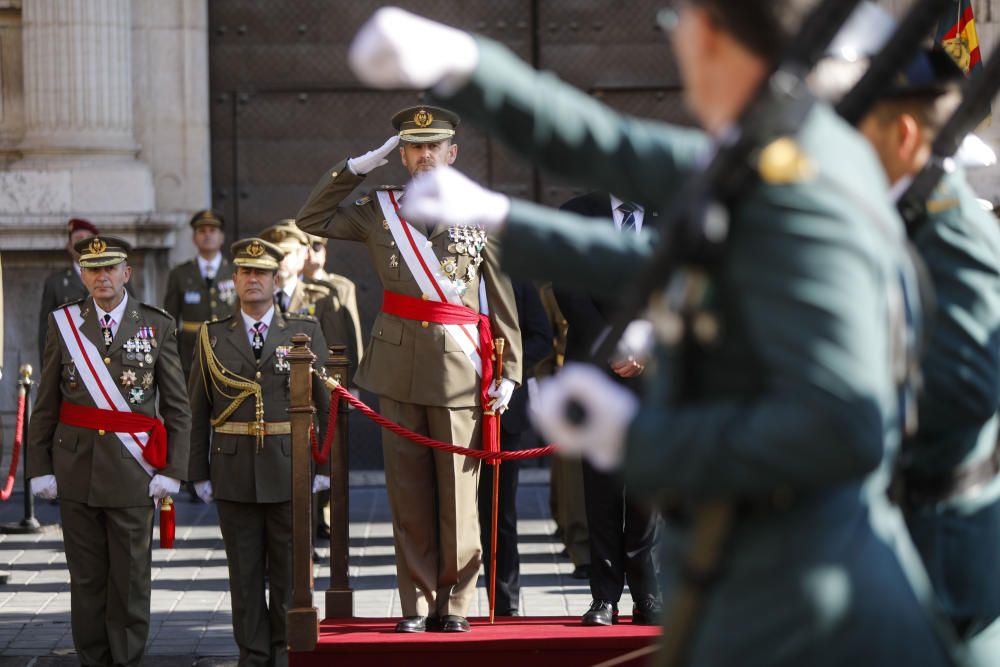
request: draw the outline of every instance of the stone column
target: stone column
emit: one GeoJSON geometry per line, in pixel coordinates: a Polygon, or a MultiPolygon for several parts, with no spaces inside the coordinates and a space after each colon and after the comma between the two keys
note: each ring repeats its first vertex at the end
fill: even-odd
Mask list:
{"type": "Polygon", "coordinates": [[[134,156],[137,150],[133,134],[131,62],[131,15],[130,0],[32,0],[23,4],[23,30],[26,133],[21,148],[24,158],[86,155],[88,159],[103,156],[134,156]]]}

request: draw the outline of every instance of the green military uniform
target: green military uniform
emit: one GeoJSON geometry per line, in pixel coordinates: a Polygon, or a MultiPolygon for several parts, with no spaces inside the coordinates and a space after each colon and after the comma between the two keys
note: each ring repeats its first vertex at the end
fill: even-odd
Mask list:
{"type": "MultiPolygon", "coordinates": [[[[222,255],[214,276],[210,279],[203,275],[197,257],[176,266],[169,273],[163,302],[165,310],[171,314],[177,322],[179,330],[178,336],[181,359],[186,376],[190,371],[199,329],[203,322],[219,320],[231,314],[235,306],[236,296],[232,278],[234,267],[229,259],[222,255]]],[[[193,229],[205,224],[222,228],[222,219],[213,210],[198,211],[191,219],[190,224],[193,229]]]]}
{"type": "MultiPolygon", "coordinates": [[[[189,478],[195,482],[210,480],[217,507],[228,561],[235,642],[240,647],[240,666],[287,665],[285,618],[291,595],[291,438],[288,418],[290,365],[285,356],[292,348],[292,336],[299,333],[309,335],[318,370],[326,360],[326,342],[315,319],[293,314],[282,315],[275,306],[258,360],[251,346],[242,311],[218,321],[208,323],[201,333],[188,386],[193,418],[189,478]],[[264,437],[257,439],[257,405],[251,389],[260,386],[264,437]],[[222,415],[247,386],[251,391],[235,410],[223,419],[222,415]],[[265,599],[265,580],[269,591],[269,601],[265,599]]],[[[233,244],[235,265],[275,269],[282,254],[275,246],[254,238],[233,244]]],[[[313,377],[313,399],[319,423],[317,435],[321,440],[325,431],[330,397],[320,379],[313,377]]]]}
{"type": "Polygon", "coordinates": [[[44,281],[39,318],[38,349],[40,354],[44,351],[47,334],[48,319],[51,312],[68,303],[78,301],[87,297],[88,292],[82,281],[76,267],[67,267],[49,274],[44,281]]]}
{"type": "Polygon", "coordinates": [[[319,269],[313,274],[312,279],[332,286],[332,293],[342,307],[346,309],[353,325],[353,331],[347,344],[349,350],[353,348],[357,356],[355,361],[359,362],[364,349],[364,344],[361,331],[361,323],[357,299],[357,289],[355,283],[345,276],[319,269]]]}
{"type": "MultiPolygon", "coordinates": [[[[149,491],[150,478],[114,432],[64,424],[60,414],[66,403],[89,407],[97,405],[82,378],[82,374],[58,328],[55,317],[66,317],[65,307],[49,315],[39,390],[31,421],[25,459],[29,477],[56,475],[66,556],[71,578],[71,617],[74,642],[79,660],[85,665],[142,665],[149,624],[151,551],[154,508],[149,491]]],[[[104,364],[115,384],[106,391],[120,392],[134,413],[163,419],[167,433],[167,465],[157,473],[182,480],[187,478],[190,414],[177,347],[174,321],[166,312],[126,296],[125,310],[110,347],[105,346],[93,297],[74,302],[80,309],[79,335],[90,341],[104,357],[92,361],[104,364]]],[[[98,236],[84,242],[103,241],[108,246],[104,253],[128,246],[113,237],[98,236]]],[[[80,261],[86,266],[87,254],[80,261]]]]}
{"type": "Polygon", "coordinates": [[[992,644],[990,664],[996,661],[1000,644],[996,637],[973,637],[1000,615],[1000,580],[994,575],[1000,559],[1000,480],[997,476],[998,436],[998,408],[1000,404],[1000,231],[994,218],[980,207],[961,170],[947,175],[928,204],[928,215],[918,223],[913,238],[935,290],[936,306],[923,365],[923,391],[919,401],[919,433],[906,445],[902,501],[907,523],[935,587],[939,604],[976,651],[992,644]]]}
{"type": "MultiPolygon", "coordinates": [[[[398,585],[403,616],[465,616],[475,591],[481,558],[477,504],[478,460],[432,450],[390,433],[382,433],[387,487],[393,520],[398,585]]],[[[377,317],[354,383],[380,396],[380,412],[392,421],[441,441],[479,448],[481,413],[479,376],[457,342],[439,324],[400,317],[382,312],[377,317]]],[[[375,193],[341,207],[341,203],[365,178],[349,171],[345,160],[325,173],[297,217],[297,226],[310,234],[365,243],[384,290],[420,299],[423,295],[395,243],[375,193]]],[[[496,241],[488,238],[480,255],[459,251],[453,235],[458,231],[439,224],[431,229],[416,228],[424,234],[434,255],[464,287],[462,305],[480,313],[479,277],[484,278],[493,335],[507,339],[502,376],[521,382],[521,345],[513,292],[509,279],[499,271],[496,241]]]]}
{"type": "MultiPolygon", "coordinates": [[[[899,437],[898,397],[891,368],[890,305],[902,266],[902,228],[887,200],[885,179],[868,146],[824,105],[815,107],[796,137],[759,156],[763,182],[730,207],[730,232],[723,259],[713,272],[683,352],[684,377],[672,374],[677,362],[666,345],[659,347],[647,394],[627,435],[623,478],[635,494],[671,499],[679,509],[670,517],[662,551],[673,581],[691,535],[687,509],[711,500],[728,500],[745,507],[725,550],[722,572],[710,591],[687,665],[940,665],[946,660],[903,570],[916,561],[899,514],[885,501],[887,459],[899,437]]],[[[703,163],[709,144],[701,133],[620,116],[586,95],[530,69],[497,44],[480,39],[477,66],[469,82],[446,101],[545,167],[587,185],[668,211],[691,173],[703,163]]],[[[553,279],[606,298],[631,281],[650,256],[652,237],[617,234],[612,226],[584,225],[578,217],[514,200],[503,237],[505,266],[518,275],[553,279]]],[[[669,341],[670,326],[660,332],[669,341]]]]}

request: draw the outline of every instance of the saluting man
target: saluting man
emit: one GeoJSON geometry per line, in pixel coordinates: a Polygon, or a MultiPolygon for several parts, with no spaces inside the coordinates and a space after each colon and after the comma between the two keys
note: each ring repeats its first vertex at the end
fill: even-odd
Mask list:
{"type": "MultiPolygon", "coordinates": [[[[302,332],[310,337],[318,369],[326,360],[326,341],[315,319],[291,313],[282,314],[273,301],[275,273],[284,254],[277,246],[253,237],[232,245],[239,310],[234,315],[208,324],[201,330],[188,388],[193,411],[190,477],[201,500],[216,503],[229,566],[234,636],[240,651],[239,666],[287,665],[286,614],[291,594],[292,524],[291,499],[291,430],[288,418],[291,337],[302,332]],[[271,597],[265,598],[265,581],[271,597]]],[[[313,399],[319,422],[317,439],[324,436],[330,398],[320,378],[313,377],[313,399]]],[[[316,476],[313,492],[329,488],[329,477],[316,476]]]]}
{"type": "MultiPolygon", "coordinates": [[[[453,163],[459,150],[454,138],[458,116],[438,107],[420,106],[402,110],[391,119],[396,132],[383,146],[360,157],[343,161],[324,174],[297,218],[298,227],[312,234],[366,243],[383,286],[383,309],[374,322],[371,339],[355,379],[357,385],[379,395],[381,413],[396,423],[440,441],[479,448],[483,408],[504,411],[521,376],[521,343],[513,292],[509,279],[499,272],[495,241],[475,226],[411,225],[399,216],[398,205],[404,194],[400,187],[386,186],[341,208],[342,201],[399,145],[400,159],[411,175],[453,163]],[[507,342],[500,385],[492,383],[491,331],[507,342]]],[[[478,460],[427,448],[385,431],[383,441],[387,488],[393,520],[398,585],[404,619],[396,625],[397,632],[421,632],[429,628],[449,632],[469,631],[466,613],[473,596],[481,560],[477,504],[478,460]]]]}
{"type": "Polygon", "coordinates": [[[59,498],[66,556],[70,573],[72,631],[77,655],[82,665],[141,665],[149,627],[151,548],[154,502],[178,490],[187,470],[191,418],[178,354],[174,320],[161,309],[138,302],[125,292],[132,268],[127,264],[128,245],[121,239],[101,235],[79,241],[74,248],[80,256],[81,276],[91,296],[59,308],[49,315],[39,393],[30,426],[26,460],[32,493],[44,498],[59,498]]]}
{"type": "Polygon", "coordinates": [[[196,257],[173,268],[168,277],[163,307],[177,320],[179,331],[179,349],[186,378],[189,374],[197,338],[197,334],[203,322],[221,319],[232,313],[236,299],[232,278],[233,266],[221,251],[225,238],[222,215],[212,210],[202,210],[194,214],[189,223],[192,228],[192,239],[199,253],[196,257]]]}

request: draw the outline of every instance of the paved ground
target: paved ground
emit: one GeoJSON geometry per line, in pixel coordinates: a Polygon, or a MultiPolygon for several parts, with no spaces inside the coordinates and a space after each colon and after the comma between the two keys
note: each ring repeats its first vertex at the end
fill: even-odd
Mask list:
{"type": "MultiPolygon", "coordinates": [[[[214,507],[192,502],[183,494],[177,501],[178,520],[177,549],[167,550],[154,549],[151,629],[146,664],[152,667],[186,665],[227,667],[235,664],[236,647],[231,636],[231,617],[225,556],[214,507]]],[[[70,631],[68,578],[58,521],[58,507],[41,500],[35,508],[41,522],[52,525],[45,533],[30,535],[0,534],[0,569],[10,572],[9,582],[0,586],[0,667],[76,665],[70,631]]],[[[542,470],[525,471],[518,499],[522,585],[522,613],[533,615],[575,615],[584,612],[591,598],[585,581],[571,579],[572,564],[559,554],[561,547],[550,538],[554,527],[548,513],[548,485],[542,470]]],[[[378,485],[378,476],[359,475],[352,479],[351,504],[350,572],[357,616],[390,617],[400,615],[389,515],[384,486],[378,485]]],[[[0,523],[16,522],[23,516],[21,496],[0,504],[0,523]]],[[[323,616],[323,593],[327,585],[327,571],[322,564],[316,568],[316,605],[323,616]]],[[[469,615],[486,615],[488,608],[484,580],[481,576],[479,600],[469,615]]]]}

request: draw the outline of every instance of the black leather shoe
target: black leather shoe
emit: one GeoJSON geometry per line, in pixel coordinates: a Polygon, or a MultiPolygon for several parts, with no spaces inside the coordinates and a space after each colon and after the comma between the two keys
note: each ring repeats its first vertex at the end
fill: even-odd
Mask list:
{"type": "Polygon", "coordinates": [[[632,615],[632,623],[640,625],[659,625],[662,613],[662,607],[660,601],[654,598],[646,598],[633,605],[632,615]]]}
{"type": "Polygon", "coordinates": [[[618,618],[618,610],[616,604],[605,600],[594,600],[590,608],[582,617],[582,624],[586,626],[609,626],[617,622],[618,618]]]}
{"type": "Polygon", "coordinates": [[[438,626],[438,631],[447,633],[464,632],[469,632],[471,628],[466,618],[461,616],[453,615],[446,615],[440,618],[438,626]]]}
{"type": "Polygon", "coordinates": [[[570,576],[574,579],[583,580],[587,580],[590,578],[591,570],[589,565],[581,565],[576,567],[570,576]]]}
{"type": "Polygon", "coordinates": [[[423,616],[409,616],[398,622],[395,628],[395,632],[400,633],[410,633],[425,632],[427,627],[427,618],[423,616]]]}

